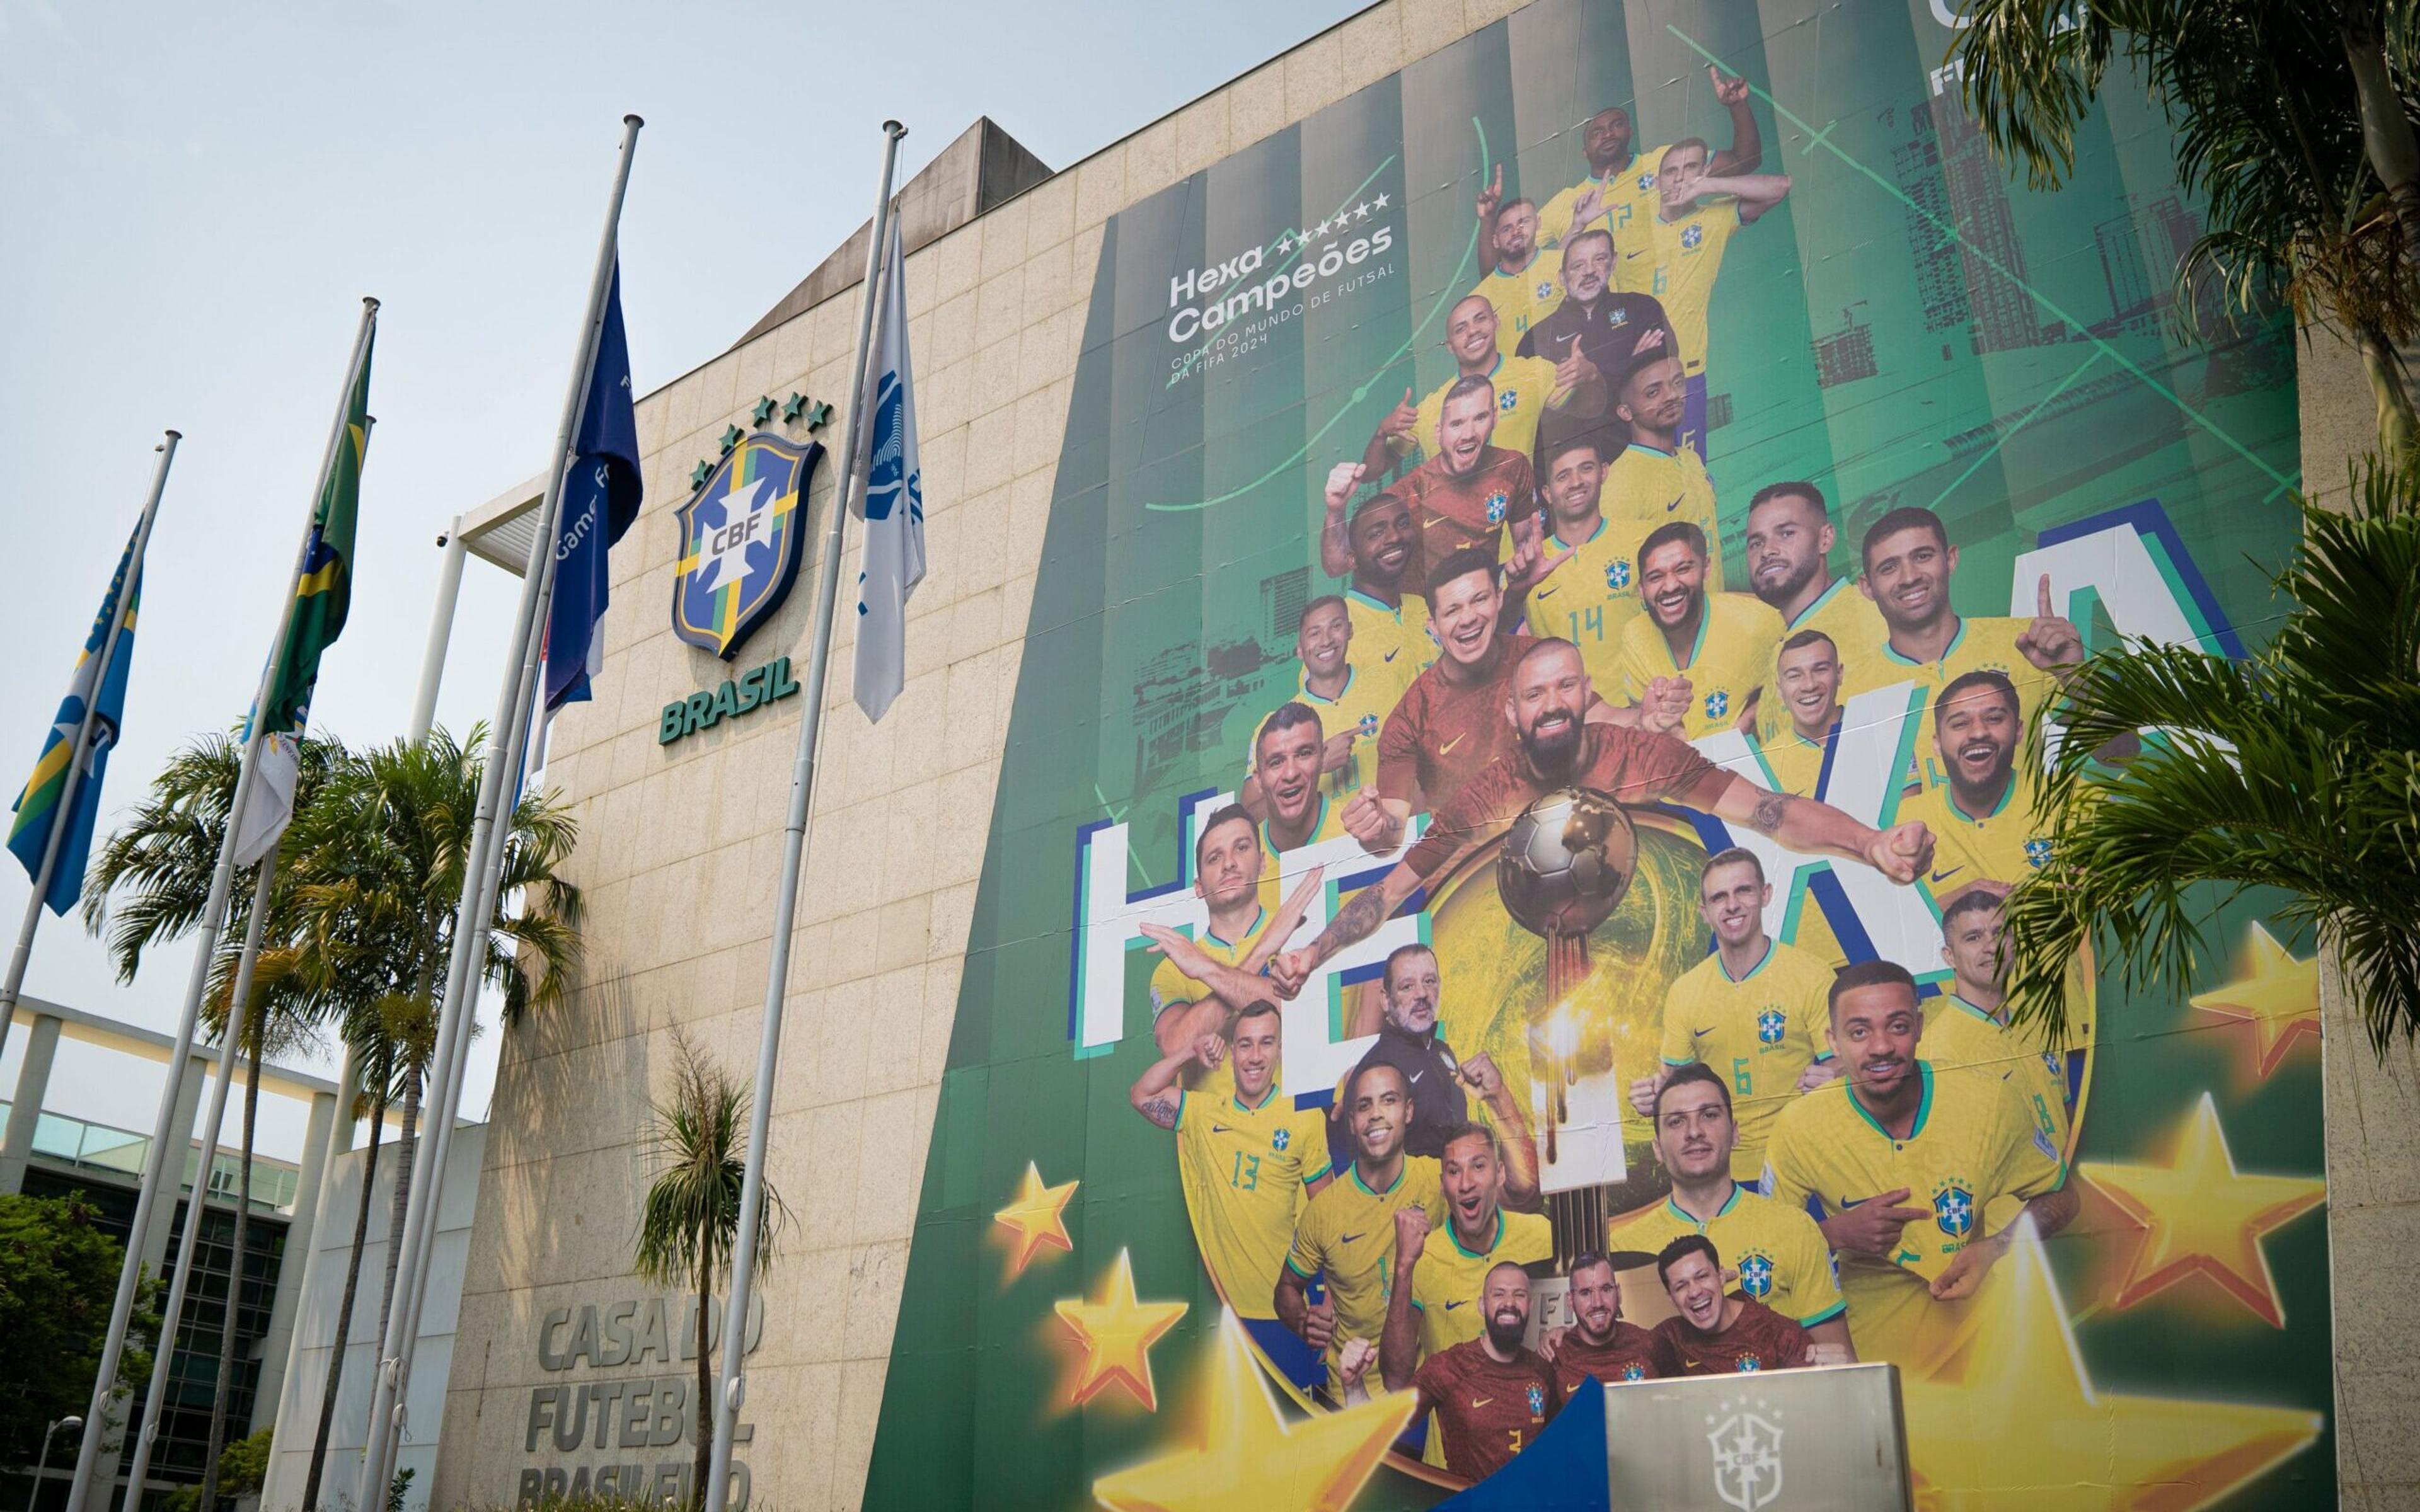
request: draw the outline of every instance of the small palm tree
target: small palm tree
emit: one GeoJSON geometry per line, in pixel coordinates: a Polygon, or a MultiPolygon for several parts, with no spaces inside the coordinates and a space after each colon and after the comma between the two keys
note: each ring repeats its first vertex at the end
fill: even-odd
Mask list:
{"type": "Polygon", "coordinates": [[[2192,312],[2191,288],[2214,275],[2239,312],[2258,312],[2273,295],[2283,297],[2302,320],[2332,322],[2360,352],[2373,387],[2382,449],[2390,459],[2406,456],[2420,439],[2410,381],[2397,350],[2420,336],[2414,266],[2420,266],[2420,138],[2412,124],[2420,23],[2408,5],[2362,0],[1970,0],[1952,56],[1962,73],[1965,102],[1995,150],[2023,163],[2036,187],[2057,187],[2073,170],[2075,131],[2094,104],[2114,56],[2133,63],[2173,124],[2180,180],[2206,200],[2210,228],[2178,267],[2179,310],[2192,312]]]}
{"type": "MultiPolygon", "coordinates": [[[[204,912],[240,768],[241,739],[216,733],[197,740],[174,755],[133,818],[113,835],[87,876],[83,910],[87,927],[98,934],[106,928],[121,981],[133,980],[145,950],[190,933],[204,912]]],[[[268,1057],[312,1042],[325,1002],[284,966],[295,913],[293,879],[283,872],[271,888],[256,971],[245,1004],[231,1002],[240,946],[249,926],[256,867],[231,887],[228,916],[211,963],[204,1016],[223,1043],[231,1033],[247,1060],[230,1273],[219,1332],[218,1364],[200,1507],[209,1512],[215,1504],[245,1273],[260,1069],[268,1057]]],[[[302,741],[294,798],[298,811],[306,809],[346,755],[341,745],[323,736],[302,741]]],[[[202,1171],[189,1222],[201,1222],[211,1172],[202,1171]]]]}
{"type": "Polygon", "coordinates": [[[2348,515],[2304,505],[2303,543],[2274,584],[2293,605],[2269,648],[2245,661],[2221,660],[2187,648],[2132,642],[2086,660],[2069,683],[2067,729],[2055,756],[2036,742],[2028,756],[2038,803],[2051,827],[2052,859],[2009,897],[2011,1015],[2064,1030],[2063,975],[2085,943],[2095,941],[2136,986],[2187,981],[2213,884],[2225,898],[2257,887],[2288,892],[2284,916],[2314,925],[2321,942],[2340,952],[2375,1049],[2420,1026],[2420,469],[2371,465],[2356,471],[2348,515]],[[2143,731],[2143,753],[2121,766],[2096,763],[2094,749],[2143,731]]]}
{"type": "MultiPolygon", "coordinates": [[[[710,1471],[714,1393],[709,1344],[714,1284],[727,1279],[738,1233],[751,1094],[730,1072],[707,1060],[680,1030],[675,1029],[671,1085],[663,1100],[651,1102],[650,1143],[660,1168],[644,1199],[635,1249],[635,1268],[649,1282],[695,1291],[697,1376],[691,1504],[703,1504],[710,1471]]],[[[760,1273],[769,1268],[777,1230],[788,1214],[768,1181],[763,1190],[754,1268],[760,1273]]],[[[744,1348],[744,1340],[724,1340],[724,1349],[744,1348]]]]}
{"type": "MultiPolygon", "coordinates": [[[[347,1034],[364,1062],[378,1069],[369,1084],[402,1111],[378,1331],[382,1338],[392,1306],[411,1190],[411,1161],[485,758],[483,730],[474,728],[467,747],[441,729],[418,742],[401,741],[366,750],[341,764],[287,841],[297,902],[295,949],[277,963],[343,1006],[347,1034]]],[[[576,824],[550,795],[527,795],[511,812],[497,904],[477,949],[479,980],[501,990],[506,1022],[563,1001],[580,962],[580,893],[557,871],[577,841],[576,824]]],[[[350,1306],[343,1305],[302,1504],[314,1504],[338,1389],[350,1306]]],[[[344,1297],[356,1295],[366,1233],[366,1213],[358,1213],[344,1297]]]]}

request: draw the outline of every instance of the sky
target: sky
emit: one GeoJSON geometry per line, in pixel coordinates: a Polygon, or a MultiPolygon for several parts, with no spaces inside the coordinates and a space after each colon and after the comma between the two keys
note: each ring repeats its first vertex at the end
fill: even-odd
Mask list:
{"type": "MultiPolygon", "coordinates": [[[[1061,169],[1342,19],[1365,0],[1235,0],[1199,16],[1102,0],[1026,0],[1015,8],[900,0],[880,7],[603,4],[71,7],[44,0],[0,0],[0,523],[19,544],[0,621],[0,783],[13,791],[32,764],[148,482],[163,430],[183,433],[152,542],[124,728],[102,795],[105,832],[184,740],[241,718],[269,649],[365,294],[382,301],[349,623],[323,666],[314,722],[355,746],[398,738],[411,717],[446,523],[544,469],[568,374],[624,113],[645,116],[621,229],[624,303],[637,390],[645,393],[722,352],[869,212],[886,116],[907,122],[902,181],[984,114],[1061,169]]],[[[172,1033],[193,957],[183,942],[149,955],[129,983],[73,916],[43,919],[24,992],[172,1033]]],[[[459,733],[492,710],[519,580],[473,558],[467,565],[437,721],[459,733]]],[[[44,1106],[53,1113],[147,1131],[163,1078],[161,1069],[63,1041],[44,1106]]],[[[263,1098],[260,1149],[291,1159],[302,1147],[302,1105],[263,1098]]],[[[475,1044],[465,1113],[485,1117],[499,1037],[475,1044]]],[[[31,887],[22,869],[0,856],[0,922],[16,927],[31,887]]],[[[0,1062],[0,1090],[15,1088],[23,1025],[0,1062]]],[[[301,1062],[334,1078],[334,1054],[301,1062]]]]}

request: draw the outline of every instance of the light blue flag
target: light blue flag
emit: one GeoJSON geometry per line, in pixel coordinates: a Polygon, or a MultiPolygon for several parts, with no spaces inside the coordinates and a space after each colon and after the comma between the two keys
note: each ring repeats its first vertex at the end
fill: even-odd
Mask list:
{"type": "Polygon", "coordinates": [[[926,573],[923,503],[904,287],[904,262],[898,219],[892,218],[888,235],[884,278],[868,364],[864,413],[853,418],[851,464],[860,478],[865,532],[860,581],[859,621],[854,671],[854,699],[871,720],[878,721],[904,687],[905,628],[908,597],[926,573]]]}

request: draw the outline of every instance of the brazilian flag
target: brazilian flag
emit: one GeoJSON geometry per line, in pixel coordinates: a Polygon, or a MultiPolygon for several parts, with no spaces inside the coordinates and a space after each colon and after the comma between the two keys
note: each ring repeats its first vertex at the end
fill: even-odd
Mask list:
{"type": "Polygon", "coordinates": [[[343,433],[325,489],[318,500],[295,591],[298,601],[278,657],[261,729],[272,734],[303,733],[322,655],[341,635],[348,616],[363,464],[372,421],[367,409],[371,369],[370,346],[365,343],[358,374],[348,402],[343,433]]]}

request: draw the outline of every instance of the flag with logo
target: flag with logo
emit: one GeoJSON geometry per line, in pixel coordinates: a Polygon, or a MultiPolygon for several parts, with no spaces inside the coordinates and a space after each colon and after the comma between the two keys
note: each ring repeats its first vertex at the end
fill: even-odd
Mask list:
{"type": "Polygon", "coordinates": [[[316,507],[302,563],[293,590],[295,601],[284,640],[277,650],[267,700],[254,714],[265,734],[237,839],[236,864],[249,867],[271,852],[292,814],[300,740],[306,728],[322,656],[340,637],[348,617],[362,472],[372,419],[367,411],[374,332],[364,341],[360,366],[349,394],[343,427],[323,492],[316,507]]]}
{"type": "Polygon", "coordinates": [[[54,826],[65,819],[44,902],[54,914],[65,915],[80,897],[96,824],[108,753],[116,742],[131,665],[141,588],[142,563],[135,554],[140,526],[125,549],[78,658],[69,692],[60,704],[35,768],[16,801],[8,847],[38,881],[54,826]],[[71,808],[63,812],[78,735],[89,705],[96,713],[85,743],[71,808]],[[115,652],[102,655],[113,634],[116,639],[115,652]],[[108,663],[106,682],[99,682],[103,660],[108,663]]]}
{"type": "Polygon", "coordinates": [[[559,506],[554,548],[557,563],[545,643],[544,707],[550,714],[566,702],[587,701],[604,656],[603,624],[609,597],[608,549],[627,532],[640,512],[643,489],[628,355],[620,304],[618,265],[613,273],[586,389],[586,397],[559,506]]]}
{"type": "Polygon", "coordinates": [[[904,635],[908,600],[925,572],[921,482],[904,290],[904,257],[897,218],[890,223],[879,306],[867,364],[863,413],[853,417],[851,463],[858,475],[865,531],[861,578],[853,697],[871,720],[878,721],[904,687],[904,635]]]}

